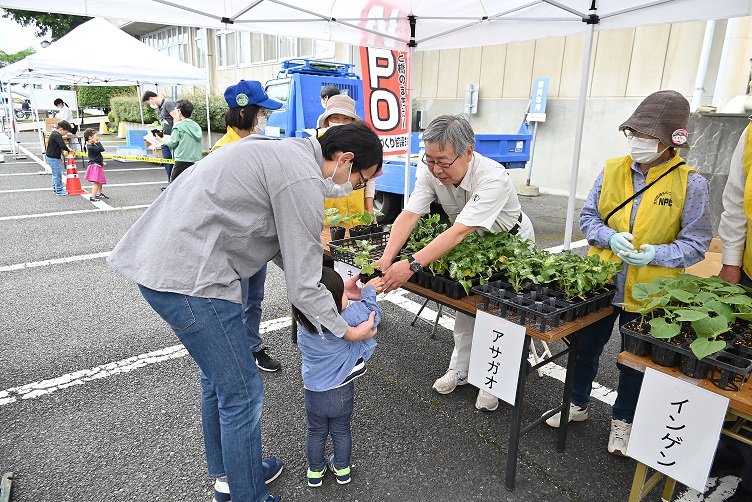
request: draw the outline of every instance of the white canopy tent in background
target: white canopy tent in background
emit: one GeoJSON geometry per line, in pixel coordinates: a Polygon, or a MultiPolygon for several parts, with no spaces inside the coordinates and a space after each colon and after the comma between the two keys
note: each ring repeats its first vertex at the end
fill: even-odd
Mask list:
{"type": "MultiPolygon", "coordinates": [[[[171,86],[176,85],[206,86],[207,123],[209,119],[209,83],[207,71],[182,62],[144,44],[105,20],[94,18],[79,26],[44,49],[0,70],[0,82],[61,85],[136,86],[140,95],[141,85],[171,86]],[[106,41],[106,49],[102,51],[91,48],[102,48],[106,41]]],[[[30,90],[34,102],[34,85],[30,90]]],[[[16,141],[10,142],[15,149],[16,141]]]]}
{"type": "MultiPolygon", "coordinates": [[[[152,22],[156,19],[170,22],[175,25],[237,30],[310,38],[407,51],[419,51],[471,47],[585,33],[586,37],[577,123],[575,127],[574,149],[564,248],[568,250],[571,239],[587,89],[594,31],[691,21],[719,19],[752,15],[752,0],[398,0],[224,0],[220,2],[201,0],[182,0],[178,3],[168,0],[65,0],[0,0],[0,7],[152,22]]],[[[406,168],[405,194],[408,190],[410,170],[406,168]]]]}

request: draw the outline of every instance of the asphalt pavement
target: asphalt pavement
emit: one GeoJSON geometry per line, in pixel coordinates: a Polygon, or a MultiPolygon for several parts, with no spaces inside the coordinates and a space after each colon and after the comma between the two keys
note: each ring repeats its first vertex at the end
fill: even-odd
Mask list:
{"type": "MultiPolygon", "coordinates": [[[[213,485],[206,473],[200,418],[199,370],[167,325],[146,304],[135,286],[108,266],[104,258],[165,186],[165,171],[156,164],[107,162],[106,203],[92,203],[82,196],[53,196],[50,175],[38,175],[41,167],[31,156],[41,154],[35,133],[21,133],[26,160],[13,159],[7,152],[0,168],[0,451],[0,472],[13,471],[12,498],[13,502],[178,501],[209,502],[213,485]]],[[[299,352],[292,343],[285,283],[280,269],[270,265],[261,325],[271,354],[282,361],[282,371],[262,374],[265,386],[262,431],[264,455],[279,455],[285,462],[285,471],[269,488],[284,501],[598,501],[627,500],[636,462],[611,456],[606,451],[610,422],[610,404],[617,381],[615,365],[619,337],[613,336],[604,353],[589,421],[571,425],[565,453],[555,451],[556,432],[543,425],[521,438],[516,489],[512,493],[503,486],[512,408],[504,403],[492,414],[475,410],[476,389],[467,385],[446,396],[432,392],[431,383],[445,372],[453,345],[451,311],[444,316],[433,340],[429,321],[410,324],[422,300],[401,290],[380,299],[385,318],[376,337],[379,344],[365,376],[356,381],[352,483],[341,487],[328,477],[319,490],[306,487],[305,416],[299,352]]],[[[566,198],[543,195],[520,200],[534,224],[539,246],[550,247],[563,243],[566,198]]],[[[562,392],[561,368],[549,364],[543,377],[530,376],[524,411],[527,423],[555,405],[562,392]]],[[[713,495],[705,499],[718,501],[735,479],[711,480],[713,495]]],[[[108,153],[124,142],[111,136],[101,136],[108,153]]],[[[683,501],[704,499],[691,491],[680,496],[683,501]]],[[[430,319],[437,307],[430,302],[424,316],[430,319]]],[[[573,241],[584,238],[575,228],[573,241]]],[[[656,492],[645,500],[661,500],[656,492]]]]}

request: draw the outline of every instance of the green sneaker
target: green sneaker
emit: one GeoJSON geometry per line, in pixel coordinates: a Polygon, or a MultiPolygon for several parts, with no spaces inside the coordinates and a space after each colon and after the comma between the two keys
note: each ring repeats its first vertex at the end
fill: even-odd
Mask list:
{"type": "Polygon", "coordinates": [[[314,471],[309,468],[307,472],[307,483],[309,487],[318,487],[322,486],[323,480],[324,475],[326,471],[326,466],[320,471],[314,471]]]}
{"type": "Polygon", "coordinates": [[[349,466],[343,469],[336,469],[334,462],[334,454],[331,454],[328,460],[327,464],[330,471],[335,474],[336,479],[338,484],[344,485],[351,481],[350,471],[351,471],[349,466]]]}

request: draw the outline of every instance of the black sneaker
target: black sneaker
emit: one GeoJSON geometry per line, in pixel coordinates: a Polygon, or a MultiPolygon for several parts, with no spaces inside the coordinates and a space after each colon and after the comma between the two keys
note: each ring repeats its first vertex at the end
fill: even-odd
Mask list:
{"type": "Polygon", "coordinates": [[[259,369],[269,372],[273,372],[278,371],[281,367],[281,363],[270,356],[266,353],[266,348],[263,348],[257,352],[254,352],[253,355],[259,369]]]}
{"type": "Polygon", "coordinates": [[[103,193],[100,193],[98,196],[98,198],[103,199],[110,199],[110,197],[109,197],[103,193]]]}

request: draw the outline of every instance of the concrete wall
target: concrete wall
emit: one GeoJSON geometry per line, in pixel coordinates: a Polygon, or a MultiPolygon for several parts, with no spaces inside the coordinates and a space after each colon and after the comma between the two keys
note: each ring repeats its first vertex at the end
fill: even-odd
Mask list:
{"type": "MultiPolygon", "coordinates": [[[[428,121],[444,113],[463,113],[465,84],[472,83],[480,84],[478,112],[470,118],[477,133],[516,133],[524,118],[534,78],[549,77],[547,121],[539,125],[530,182],[548,193],[569,194],[575,132],[585,41],[584,34],[470,49],[416,52],[413,66],[413,84],[414,110],[426,111],[428,121]]],[[[645,96],[658,90],[672,89],[680,92],[691,101],[706,25],[705,21],[684,23],[599,32],[595,34],[589,76],[583,138],[576,192],[578,197],[584,198],[607,158],[626,154],[626,141],[617,126],[627,119],[645,96]]],[[[702,104],[712,104],[718,82],[723,86],[722,94],[727,97],[744,91],[750,71],[748,58],[752,53],[752,17],[733,20],[730,36],[733,44],[727,54],[729,63],[722,79],[717,79],[727,21],[717,21],[708,70],[703,87],[702,104]]],[[[524,183],[527,177],[521,169],[509,172],[516,183],[524,183]]],[[[725,131],[721,140],[735,142],[725,131]]]]}

